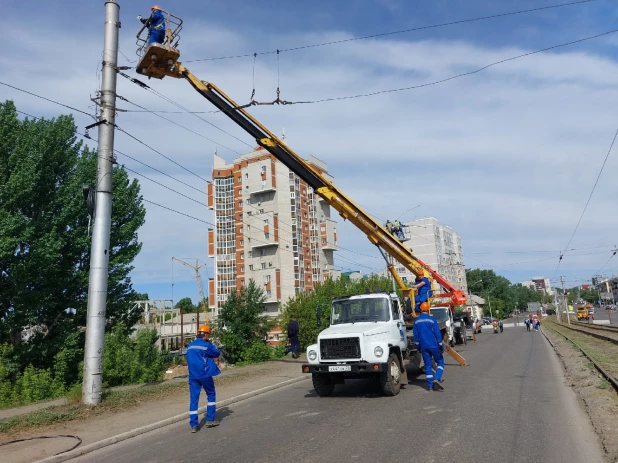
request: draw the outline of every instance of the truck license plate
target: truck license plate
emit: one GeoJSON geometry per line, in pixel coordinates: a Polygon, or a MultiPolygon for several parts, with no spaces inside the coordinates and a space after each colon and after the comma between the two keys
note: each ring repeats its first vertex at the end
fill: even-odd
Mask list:
{"type": "Polygon", "coordinates": [[[351,371],[351,366],[347,365],[340,365],[338,366],[329,366],[329,372],[340,372],[351,371]]]}

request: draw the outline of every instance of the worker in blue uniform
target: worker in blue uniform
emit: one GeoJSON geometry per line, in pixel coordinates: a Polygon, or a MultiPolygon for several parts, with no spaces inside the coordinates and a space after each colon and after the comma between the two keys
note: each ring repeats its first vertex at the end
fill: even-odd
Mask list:
{"type": "Polygon", "coordinates": [[[151,9],[151,14],[149,18],[145,19],[140,15],[138,18],[149,30],[148,45],[155,43],[163,44],[165,39],[166,22],[161,7],[155,4],[151,9]]]}
{"type": "Polygon", "coordinates": [[[423,275],[417,275],[415,281],[414,288],[416,289],[417,293],[415,297],[415,307],[416,313],[421,313],[420,307],[423,302],[429,302],[429,298],[432,294],[432,290],[430,280],[423,275]]]}
{"type": "Polygon", "coordinates": [[[417,350],[421,353],[424,363],[428,390],[444,389],[441,384],[445,366],[443,354],[444,346],[439,326],[435,318],[429,315],[430,306],[428,302],[421,303],[421,315],[414,320],[413,331],[413,335],[417,350]],[[432,368],[432,359],[436,362],[437,366],[435,379],[432,368]]]}
{"type": "Polygon", "coordinates": [[[197,338],[187,346],[187,361],[189,373],[190,405],[190,425],[193,434],[199,430],[198,407],[201,389],[203,388],[207,396],[206,427],[211,427],[218,426],[219,422],[215,420],[216,412],[216,395],[213,377],[219,375],[220,371],[215,360],[220,356],[220,352],[214,344],[209,341],[211,331],[209,325],[201,325],[198,329],[197,338]]]}

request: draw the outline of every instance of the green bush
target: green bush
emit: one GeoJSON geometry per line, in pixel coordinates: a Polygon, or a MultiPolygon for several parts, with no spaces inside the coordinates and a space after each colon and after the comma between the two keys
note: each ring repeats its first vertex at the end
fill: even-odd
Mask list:
{"type": "Polygon", "coordinates": [[[146,329],[137,330],[135,342],[129,338],[129,329],[120,323],[110,333],[106,334],[105,339],[103,366],[104,387],[109,387],[157,381],[162,381],[165,369],[170,361],[168,353],[159,351],[156,344],[158,338],[156,330],[146,329]]]}
{"type": "Polygon", "coordinates": [[[247,363],[258,363],[267,361],[273,358],[274,350],[268,345],[262,341],[255,341],[243,354],[243,361],[247,363]]]}

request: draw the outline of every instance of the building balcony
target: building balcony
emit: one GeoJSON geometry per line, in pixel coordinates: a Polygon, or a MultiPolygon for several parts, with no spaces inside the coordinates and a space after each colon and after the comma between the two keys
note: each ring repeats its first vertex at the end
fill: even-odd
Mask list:
{"type": "Polygon", "coordinates": [[[259,187],[261,188],[253,191],[250,191],[250,196],[251,196],[272,192],[276,192],[277,188],[271,185],[265,185],[259,187]]]}
{"type": "Polygon", "coordinates": [[[252,240],[251,248],[253,249],[257,249],[270,247],[275,246],[279,246],[279,242],[271,239],[272,240],[266,240],[258,242],[255,243],[254,245],[252,240]]]}

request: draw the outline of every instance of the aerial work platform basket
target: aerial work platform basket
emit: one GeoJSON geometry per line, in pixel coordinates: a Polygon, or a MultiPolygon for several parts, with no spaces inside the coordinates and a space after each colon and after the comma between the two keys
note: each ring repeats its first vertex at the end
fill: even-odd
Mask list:
{"type": "Polygon", "coordinates": [[[173,72],[173,69],[180,56],[180,52],[177,47],[180,39],[179,34],[182,29],[183,22],[181,18],[170,13],[164,10],[160,10],[163,14],[165,18],[165,36],[163,44],[155,43],[148,44],[149,38],[149,31],[147,26],[143,25],[136,36],[137,38],[136,44],[138,45],[137,53],[139,61],[136,67],[136,72],[146,76],[161,79],[173,72]]]}

